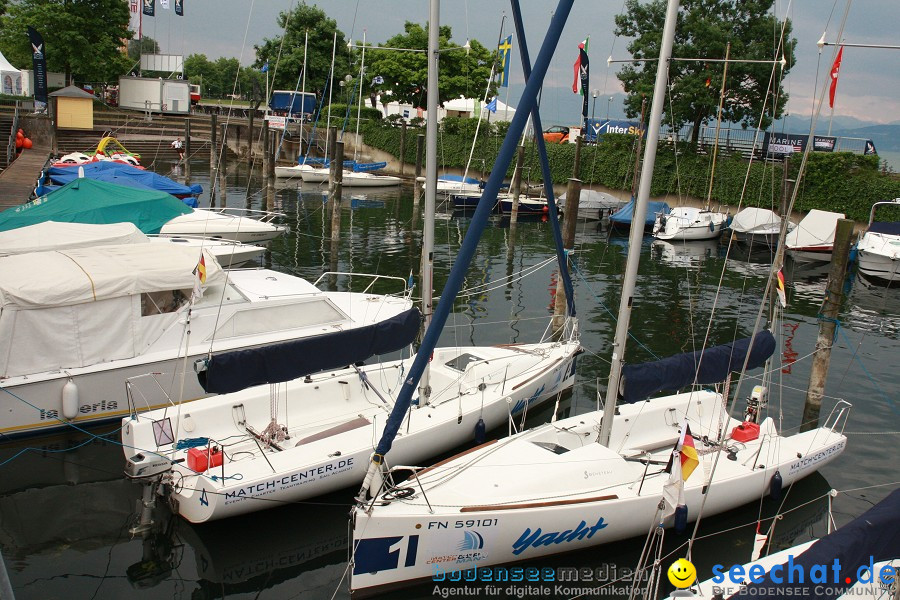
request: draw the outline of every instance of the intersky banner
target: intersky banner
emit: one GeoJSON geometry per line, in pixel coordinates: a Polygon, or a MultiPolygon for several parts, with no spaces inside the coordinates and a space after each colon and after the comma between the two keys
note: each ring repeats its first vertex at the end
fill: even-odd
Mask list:
{"type": "MultiPolygon", "coordinates": [[[[801,153],[805,151],[809,135],[803,134],[797,134],[775,133],[766,132],[763,141],[763,147],[765,155],[773,155],[782,156],[792,153],[801,153]]],[[[837,137],[815,135],[814,140],[813,151],[833,152],[836,142],[837,137]]]]}
{"type": "Polygon", "coordinates": [[[629,135],[639,135],[643,137],[646,133],[646,130],[641,128],[639,122],[620,120],[594,119],[585,119],[585,127],[582,133],[585,141],[591,143],[596,142],[599,136],[609,133],[613,133],[629,135]]]}
{"type": "Polygon", "coordinates": [[[184,16],[183,0],[175,0],[175,11],[176,15],[180,16],[184,16]]]}
{"type": "Polygon", "coordinates": [[[143,15],[152,17],[155,16],[155,0],[143,0],[143,15]]]}
{"type": "Polygon", "coordinates": [[[36,109],[46,106],[48,97],[46,65],[46,58],[43,38],[40,33],[28,25],[27,32],[32,48],[32,54],[34,77],[34,96],[36,104],[36,109]]]}

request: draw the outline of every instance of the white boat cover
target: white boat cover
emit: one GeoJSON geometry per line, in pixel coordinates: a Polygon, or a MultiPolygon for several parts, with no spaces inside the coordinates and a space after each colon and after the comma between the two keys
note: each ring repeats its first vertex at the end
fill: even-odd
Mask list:
{"type": "Polygon", "coordinates": [[[730,226],[733,231],[744,233],[759,230],[777,229],[780,224],[780,217],[771,210],[753,207],[741,209],[734,217],[730,226]]]}
{"type": "MultiPolygon", "coordinates": [[[[143,293],[193,289],[195,278],[194,271],[201,257],[196,249],[154,244],[135,244],[131,245],[116,245],[32,253],[0,257],[0,310],[15,307],[22,309],[33,309],[68,306],[143,293]]],[[[215,258],[208,250],[204,250],[207,286],[224,277],[222,270],[215,258]]]]}
{"type": "MultiPolygon", "coordinates": [[[[608,193],[589,189],[581,189],[579,196],[579,209],[618,209],[625,205],[626,201],[618,198],[608,193]]],[[[557,203],[560,208],[565,208],[567,193],[566,191],[557,198],[557,203]]]]}
{"type": "Polygon", "coordinates": [[[91,224],[48,221],[0,233],[0,256],[33,252],[39,252],[105,245],[148,243],[150,239],[132,223],[128,222],[107,224],[91,224]]]}
{"type": "Polygon", "coordinates": [[[825,247],[833,245],[835,232],[838,220],[845,218],[845,214],[812,209],[800,222],[794,230],[787,234],[785,245],[788,249],[795,248],[805,248],[821,246],[825,247]]]}

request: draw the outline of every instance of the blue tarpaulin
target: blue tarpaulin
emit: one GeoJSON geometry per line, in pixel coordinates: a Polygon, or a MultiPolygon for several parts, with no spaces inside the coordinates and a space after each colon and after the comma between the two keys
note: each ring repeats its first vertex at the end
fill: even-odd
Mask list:
{"type": "Polygon", "coordinates": [[[748,369],[759,367],[773,354],[776,344],[774,336],[766,329],[757,334],[750,349],[751,338],[743,338],[730,343],[706,349],[701,356],[701,352],[684,353],[657,361],[623,366],[624,387],[623,394],[624,401],[631,403],[643,400],[660,391],[681,389],[695,382],[699,384],[710,384],[724,381],[730,372],[739,371],[743,368],[748,351],[750,355],[747,365],[748,369]]]}
{"type": "MultiPolygon", "coordinates": [[[[615,213],[610,216],[610,222],[615,225],[619,225],[623,227],[630,227],[635,206],[635,202],[633,199],[615,213]]],[[[653,226],[657,213],[667,214],[671,211],[669,205],[665,202],[649,201],[646,214],[645,227],[649,227],[653,226]]]]}
{"type": "Polygon", "coordinates": [[[131,165],[109,161],[99,161],[76,166],[56,167],[50,167],[47,176],[52,184],[64,185],[79,177],[79,169],[82,169],[86,178],[133,187],[141,187],[165,192],[178,197],[196,195],[202,193],[202,187],[198,185],[186,186],[176,182],[169,178],[147,170],[137,168],[131,165]]]}

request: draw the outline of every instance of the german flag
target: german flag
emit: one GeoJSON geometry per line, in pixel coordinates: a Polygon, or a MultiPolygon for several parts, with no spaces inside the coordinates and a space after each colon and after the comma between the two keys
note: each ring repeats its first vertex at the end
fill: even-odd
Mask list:
{"type": "Polygon", "coordinates": [[[686,423],[685,425],[679,445],[679,450],[681,463],[682,479],[686,481],[699,463],[698,453],[695,447],[694,440],[690,432],[690,427],[686,423]]]}
{"type": "Polygon", "coordinates": [[[199,280],[201,284],[206,282],[206,271],[205,258],[202,252],[195,271],[199,280]]]}

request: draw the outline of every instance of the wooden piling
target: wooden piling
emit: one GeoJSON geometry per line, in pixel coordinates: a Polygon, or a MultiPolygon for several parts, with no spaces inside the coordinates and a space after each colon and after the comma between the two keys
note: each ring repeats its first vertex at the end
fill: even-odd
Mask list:
{"type": "Polygon", "coordinates": [[[254,158],[253,154],[255,138],[254,137],[254,123],[255,111],[252,107],[248,112],[248,119],[249,123],[248,130],[248,143],[247,164],[252,167],[254,158]]]}
{"type": "MultiPolygon", "coordinates": [[[[579,136],[576,140],[575,154],[573,164],[573,175],[568,181],[566,197],[566,206],[562,231],[563,248],[568,251],[574,249],[575,234],[580,194],[582,182],[577,177],[580,172],[580,163],[583,138],[579,136]]],[[[558,331],[565,325],[567,298],[561,275],[557,280],[554,309],[553,326],[554,332],[558,331]]]]}
{"type": "Polygon", "coordinates": [[[227,198],[227,156],[225,150],[227,147],[227,142],[226,138],[228,127],[227,123],[223,123],[221,126],[222,130],[221,134],[222,146],[222,158],[218,161],[219,191],[219,197],[223,208],[226,204],[227,198]]]}
{"type": "Polygon", "coordinates": [[[263,121],[262,127],[262,166],[264,180],[268,178],[268,164],[269,156],[268,149],[269,147],[270,133],[268,121],[263,121]]]}
{"type": "Polygon", "coordinates": [[[510,220],[511,228],[515,228],[517,221],[521,189],[522,175],[522,171],[524,163],[525,151],[524,144],[520,144],[517,149],[516,164],[512,184],[513,202],[510,220]]]}
{"type": "Polygon", "coordinates": [[[399,173],[401,177],[404,175],[405,156],[406,139],[407,131],[407,125],[405,121],[402,121],[401,132],[399,147],[399,163],[400,161],[399,169],[399,173]]]}
{"type": "Polygon", "coordinates": [[[344,154],[344,146],[343,142],[336,142],[335,147],[335,157],[332,166],[331,176],[334,182],[334,192],[329,200],[332,206],[331,235],[332,242],[336,242],[340,234],[340,224],[341,218],[340,205],[342,190],[342,177],[343,171],[342,166],[344,154]]]}
{"type": "Polygon", "coordinates": [[[826,287],[826,293],[819,323],[819,331],[810,375],[810,379],[800,428],[801,432],[816,429],[819,423],[819,417],[824,392],[831,352],[836,332],[836,321],[844,295],[843,290],[854,224],[852,220],[840,219],[837,225],[832,255],[831,267],[826,287]]]}

